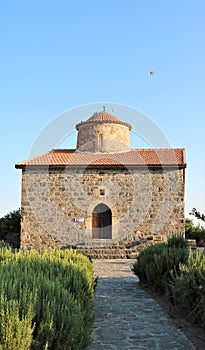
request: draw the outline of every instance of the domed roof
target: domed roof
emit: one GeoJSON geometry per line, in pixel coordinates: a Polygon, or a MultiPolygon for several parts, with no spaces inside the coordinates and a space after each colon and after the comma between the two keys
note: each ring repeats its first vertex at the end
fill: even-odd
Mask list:
{"type": "Polygon", "coordinates": [[[115,116],[103,110],[104,111],[96,112],[86,121],[80,123],[76,125],[76,129],[79,130],[80,127],[84,125],[90,124],[94,124],[111,123],[118,124],[126,126],[131,130],[132,129],[131,125],[122,121],[115,116]]]}
{"type": "Polygon", "coordinates": [[[86,121],[89,122],[104,121],[115,122],[120,122],[120,120],[115,116],[111,114],[106,111],[102,111],[97,113],[95,113],[86,121]]]}

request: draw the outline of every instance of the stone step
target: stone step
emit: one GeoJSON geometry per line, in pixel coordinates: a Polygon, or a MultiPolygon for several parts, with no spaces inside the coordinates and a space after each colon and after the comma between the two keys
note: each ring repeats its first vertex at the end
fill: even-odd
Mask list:
{"type": "Polygon", "coordinates": [[[135,259],[137,256],[139,252],[139,246],[137,250],[136,246],[131,249],[123,248],[121,247],[120,249],[116,247],[114,248],[107,248],[109,247],[101,248],[86,248],[78,247],[77,250],[79,252],[87,254],[93,259],[135,259]]]}
{"type": "Polygon", "coordinates": [[[91,258],[96,259],[113,259],[111,258],[120,259],[124,259],[128,258],[129,259],[136,258],[140,251],[144,249],[148,244],[152,244],[156,242],[152,238],[152,241],[148,236],[148,238],[129,243],[130,242],[121,242],[116,244],[100,246],[81,246],[79,245],[75,247],[76,250],[80,252],[88,254],[91,258]]]}

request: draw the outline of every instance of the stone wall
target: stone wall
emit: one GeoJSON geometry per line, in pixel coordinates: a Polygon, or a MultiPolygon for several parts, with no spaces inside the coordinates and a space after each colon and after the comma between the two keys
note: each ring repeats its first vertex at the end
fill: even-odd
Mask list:
{"type": "Polygon", "coordinates": [[[123,125],[111,123],[96,123],[94,124],[90,124],[84,125],[79,128],[78,135],[77,146],[77,150],[83,152],[101,152],[107,153],[112,152],[130,151],[130,139],[129,128],[123,125]]]}
{"type": "Polygon", "coordinates": [[[184,233],[184,192],[183,169],[164,170],[134,169],[114,170],[108,169],[104,170],[90,169],[78,170],[68,169],[25,169],[22,175],[22,214],[21,237],[21,249],[33,248],[40,249],[44,247],[67,247],[71,245],[79,245],[87,247],[94,247],[116,245],[139,241],[144,239],[163,240],[171,233],[184,233]],[[92,214],[94,209],[100,202],[105,204],[112,210],[112,240],[92,240],[92,214]]]}

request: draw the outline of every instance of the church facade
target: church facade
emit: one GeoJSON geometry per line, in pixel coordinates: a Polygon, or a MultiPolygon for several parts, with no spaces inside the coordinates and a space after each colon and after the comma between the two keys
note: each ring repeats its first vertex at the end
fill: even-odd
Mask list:
{"type": "Polygon", "coordinates": [[[20,240],[22,249],[41,249],[45,247],[68,247],[74,245],[80,247],[97,247],[136,244],[147,241],[166,240],[171,233],[184,233],[184,194],[186,161],[184,149],[130,149],[130,131],[132,127],[106,111],[102,111],[92,115],[89,119],[76,125],[78,136],[76,149],[56,149],[37,157],[15,164],[16,169],[22,169],[22,211],[21,234],[20,240]]]}

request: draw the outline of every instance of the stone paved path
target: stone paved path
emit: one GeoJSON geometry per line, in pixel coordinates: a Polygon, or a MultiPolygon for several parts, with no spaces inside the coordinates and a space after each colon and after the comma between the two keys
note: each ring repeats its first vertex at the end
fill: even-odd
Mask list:
{"type": "Polygon", "coordinates": [[[195,348],[185,336],[182,332],[173,326],[158,304],[143,290],[138,285],[137,277],[132,273],[130,268],[134,260],[94,260],[94,264],[95,276],[98,276],[98,282],[95,294],[95,307],[96,317],[93,329],[93,342],[89,350],[108,350],[161,349],[166,350],[170,349],[175,350],[181,349],[194,350],[195,348]]]}

